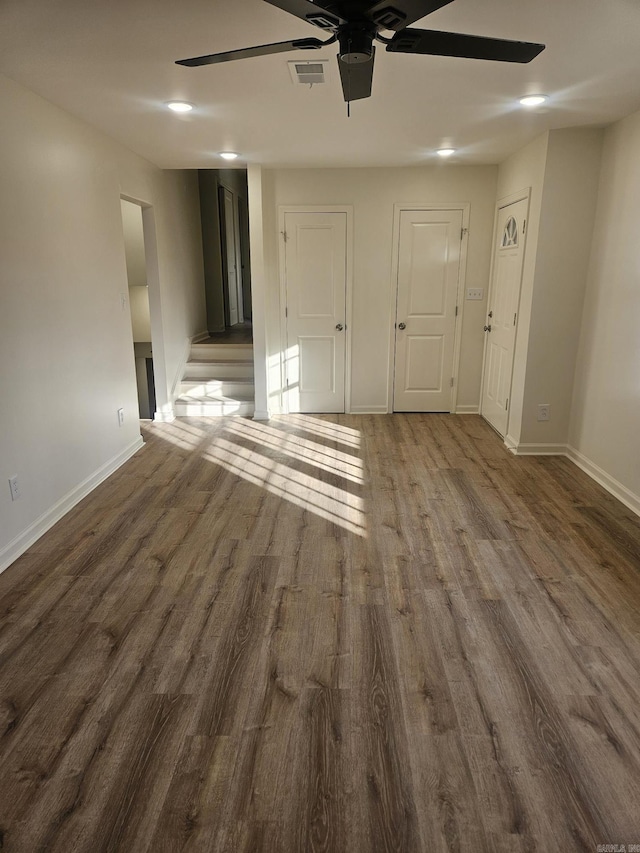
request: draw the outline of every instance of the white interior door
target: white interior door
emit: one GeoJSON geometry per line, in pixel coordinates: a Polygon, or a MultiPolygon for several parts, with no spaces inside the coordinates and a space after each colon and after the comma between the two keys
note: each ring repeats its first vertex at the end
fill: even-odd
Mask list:
{"type": "Polygon", "coordinates": [[[498,208],[493,270],[488,305],[488,315],[485,330],[486,337],[481,415],[504,437],[507,431],[516,329],[524,256],[525,226],[528,208],[528,197],[498,208]]]}
{"type": "Polygon", "coordinates": [[[234,225],[235,212],[233,194],[227,189],[223,187],[224,209],[224,231],[226,266],[226,283],[229,319],[230,326],[237,325],[240,321],[238,299],[237,253],[236,232],[234,225]]]}
{"type": "Polygon", "coordinates": [[[462,210],[402,210],[400,214],[397,283],[394,390],[393,411],[451,412],[457,296],[460,268],[460,253],[462,237],[462,210]]]}
{"type": "Polygon", "coordinates": [[[288,411],[293,412],[339,413],[345,411],[345,367],[347,240],[347,215],[343,212],[286,212],[284,218],[284,267],[286,310],[286,335],[285,376],[288,411]]]}

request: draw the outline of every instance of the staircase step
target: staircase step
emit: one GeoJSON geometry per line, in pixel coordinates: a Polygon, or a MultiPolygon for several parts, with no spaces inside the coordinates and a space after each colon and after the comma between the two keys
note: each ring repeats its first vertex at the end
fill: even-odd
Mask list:
{"type": "Polygon", "coordinates": [[[191,358],[198,361],[239,360],[253,360],[253,344],[223,344],[197,343],[191,345],[191,358]]]}
{"type": "Polygon", "coordinates": [[[187,362],[183,378],[184,382],[199,379],[249,379],[253,377],[253,360],[196,360],[192,359],[187,362]]]}
{"type": "Polygon", "coordinates": [[[251,378],[233,379],[214,379],[205,378],[199,379],[182,380],[180,387],[180,397],[195,397],[218,396],[243,399],[254,399],[254,384],[251,378]]]}
{"type": "Polygon", "coordinates": [[[227,415],[242,416],[251,416],[254,412],[254,400],[227,398],[229,397],[208,395],[200,397],[182,396],[177,398],[174,405],[175,415],[180,416],[192,416],[196,415],[207,416],[223,416],[227,415]]]}

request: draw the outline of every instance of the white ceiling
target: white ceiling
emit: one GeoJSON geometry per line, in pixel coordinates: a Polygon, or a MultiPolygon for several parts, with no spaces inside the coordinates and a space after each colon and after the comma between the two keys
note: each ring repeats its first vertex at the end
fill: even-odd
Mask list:
{"type": "Polygon", "coordinates": [[[4,0],[0,6],[0,71],[93,125],[163,168],[199,168],[228,166],[216,156],[221,149],[241,151],[240,165],[258,163],[268,166],[393,166],[434,162],[434,148],[451,145],[459,150],[450,163],[497,163],[545,129],[579,125],[604,125],[640,108],[640,1],[624,0],[457,0],[413,26],[546,43],[547,49],[528,66],[449,58],[389,54],[378,44],[372,98],[354,103],[348,119],[335,60],[336,44],[319,51],[302,51],[197,68],[175,66],[176,59],[307,36],[325,38],[321,31],[261,0],[4,0]],[[311,88],[292,84],[287,66],[289,59],[330,59],[328,83],[311,88]],[[542,91],[552,96],[542,110],[525,111],[516,104],[519,95],[542,91]],[[176,117],[163,106],[169,99],[185,99],[198,105],[191,114],[176,117]]]}

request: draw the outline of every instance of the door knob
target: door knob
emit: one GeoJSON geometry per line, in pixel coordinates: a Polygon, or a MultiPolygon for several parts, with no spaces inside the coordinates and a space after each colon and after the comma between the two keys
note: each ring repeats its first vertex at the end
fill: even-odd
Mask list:
{"type": "Polygon", "coordinates": [[[403,330],[406,328],[406,324],[403,322],[402,322],[398,324],[398,328],[401,330],[403,330]]]}
{"type": "Polygon", "coordinates": [[[343,328],[343,324],[339,323],[338,323],[335,328],[339,331],[342,331],[344,327],[343,328]]]}
{"type": "Polygon", "coordinates": [[[487,332],[491,332],[491,325],[489,324],[484,326],[484,331],[487,332]]]}

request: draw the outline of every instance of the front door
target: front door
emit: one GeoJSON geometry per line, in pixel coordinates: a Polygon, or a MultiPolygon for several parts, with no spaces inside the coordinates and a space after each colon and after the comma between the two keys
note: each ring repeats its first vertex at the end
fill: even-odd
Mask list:
{"type": "Polygon", "coordinates": [[[488,304],[488,313],[485,328],[486,343],[481,408],[481,414],[501,436],[505,437],[507,429],[516,329],[524,256],[524,236],[528,205],[528,197],[499,208],[497,220],[497,242],[495,249],[492,279],[488,304]]]}
{"type": "Polygon", "coordinates": [[[284,274],[286,311],[285,386],[289,412],[341,413],[345,411],[345,364],[347,241],[347,214],[343,212],[286,212],[284,216],[284,274]]]}
{"type": "Polygon", "coordinates": [[[460,252],[462,237],[462,210],[402,210],[400,214],[395,343],[394,412],[450,412],[452,408],[452,393],[457,294],[460,269],[460,252]]]}

